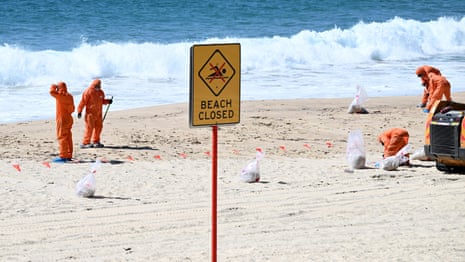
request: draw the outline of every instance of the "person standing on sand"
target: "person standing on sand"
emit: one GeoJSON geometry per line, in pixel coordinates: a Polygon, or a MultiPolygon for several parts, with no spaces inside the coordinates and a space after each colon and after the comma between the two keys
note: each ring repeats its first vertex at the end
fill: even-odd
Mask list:
{"type": "Polygon", "coordinates": [[[102,106],[106,104],[112,104],[112,99],[105,99],[105,95],[103,90],[101,88],[101,79],[94,79],[91,83],[87,89],[83,92],[82,97],[77,109],[78,114],[78,118],[81,118],[83,109],[86,108],[85,115],[85,128],[83,140],[80,146],[82,148],[93,148],[91,147],[101,148],[105,146],[100,142],[100,138],[103,126],[102,113],[102,106]]]}
{"type": "Polygon", "coordinates": [[[64,82],[60,82],[57,84],[52,84],[49,91],[50,95],[56,99],[56,135],[58,140],[59,146],[59,157],[52,160],[55,162],[64,162],[72,160],[73,153],[72,128],[73,124],[73,120],[72,113],[74,112],[75,108],[73,96],[69,93],[68,93],[66,84],[64,82]]]}
{"type": "Polygon", "coordinates": [[[428,113],[436,101],[441,100],[444,95],[447,101],[451,101],[451,86],[448,80],[441,74],[440,70],[431,66],[425,65],[417,68],[416,70],[416,74],[421,80],[422,85],[425,87],[423,93],[421,103],[417,106],[424,108],[422,112],[428,113]]]}

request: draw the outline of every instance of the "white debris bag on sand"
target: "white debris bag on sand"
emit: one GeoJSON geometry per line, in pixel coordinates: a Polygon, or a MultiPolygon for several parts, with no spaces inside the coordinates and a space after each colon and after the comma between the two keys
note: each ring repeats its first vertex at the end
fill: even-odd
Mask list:
{"type": "Polygon", "coordinates": [[[392,156],[386,158],[381,161],[380,168],[381,168],[388,171],[396,170],[399,166],[405,164],[409,162],[409,156],[410,144],[408,144],[402,148],[396,155],[392,156]]]}
{"type": "Polygon", "coordinates": [[[360,169],[365,168],[366,162],[366,158],[364,146],[363,136],[361,131],[359,130],[354,130],[349,133],[347,144],[346,155],[346,156],[349,166],[349,168],[354,169],[360,169]]]}
{"type": "Polygon", "coordinates": [[[409,162],[409,157],[410,153],[409,152],[411,147],[409,143],[402,148],[402,149],[398,151],[396,155],[399,159],[399,165],[403,165],[409,162]]]}
{"type": "Polygon", "coordinates": [[[257,151],[255,159],[247,164],[241,171],[240,177],[241,181],[249,183],[259,182],[260,180],[260,176],[259,163],[263,158],[265,153],[261,151],[257,151]]]}
{"type": "Polygon", "coordinates": [[[368,112],[363,106],[364,103],[368,100],[368,96],[364,88],[357,85],[356,89],[356,93],[355,96],[348,109],[348,113],[352,113],[367,114],[368,112]]]}
{"type": "Polygon", "coordinates": [[[96,189],[96,187],[95,174],[101,163],[98,159],[96,162],[92,164],[89,173],[80,180],[76,185],[76,193],[78,196],[85,197],[90,197],[94,196],[96,189]]]}
{"type": "Polygon", "coordinates": [[[429,161],[430,159],[425,153],[424,147],[418,149],[411,155],[410,159],[412,160],[429,161]]]}
{"type": "Polygon", "coordinates": [[[380,168],[385,169],[383,170],[391,171],[395,170],[399,167],[400,163],[400,158],[397,156],[389,156],[391,157],[384,158],[381,162],[380,168]]]}

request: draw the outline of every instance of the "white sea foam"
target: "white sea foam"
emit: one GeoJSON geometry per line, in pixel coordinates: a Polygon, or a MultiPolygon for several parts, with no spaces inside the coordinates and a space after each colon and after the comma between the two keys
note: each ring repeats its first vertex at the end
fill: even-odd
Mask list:
{"type": "Polygon", "coordinates": [[[241,43],[241,100],[335,97],[352,97],[357,85],[363,86],[370,96],[390,96],[419,95],[422,89],[414,73],[417,66],[427,64],[437,66],[451,82],[453,92],[465,90],[465,19],[442,18],[428,22],[396,18],[382,23],[359,23],[351,28],[344,30],[337,28],[322,32],[304,30],[291,37],[207,39],[201,42],[186,42],[170,44],[148,43],[127,43],[105,42],[95,45],[84,43],[70,51],[57,51],[53,50],[31,51],[5,44],[0,49],[0,122],[8,122],[52,118],[55,112],[54,99],[49,96],[48,89],[51,83],[66,81],[78,104],[81,93],[94,78],[102,78],[104,91],[116,98],[111,110],[116,110],[171,103],[189,102],[189,79],[190,47],[195,44],[241,43]]]}

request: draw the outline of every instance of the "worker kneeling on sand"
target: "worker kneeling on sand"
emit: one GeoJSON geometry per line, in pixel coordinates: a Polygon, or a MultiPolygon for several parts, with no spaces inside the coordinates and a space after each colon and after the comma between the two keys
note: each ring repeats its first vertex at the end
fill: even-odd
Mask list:
{"type": "Polygon", "coordinates": [[[52,84],[50,88],[50,95],[56,99],[56,135],[58,140],[59,146],[59,157],[53,160],[56,162],[64,162],[72,160],[73,152],[72,130],[73,123],[73,119],[72,114],[75,109],[73,96],[69,93],[68,93],[66,84],[64,82],[60,82],[56,85],[52,84]]]}
{"type": "MultiPolygon", "coordinates": [[[[407,130],[402,128],[392,128],[385,131],[379,135],[378,140],[384,147],[383,158],[394,156],[403,148],[408,144],[409,140],[409,134],[407,130]]],[[[408,161],[406,164],[409,165],[408,161]]]]}
{"type": "Polygon", "coordinates": [[[83,93],[82,97],[77,109],[78,114],[78,118],[81,118],[84,107],[86,108],[85,115],[85,128],[84,135],[82,143],[80,147],[83,148],[88,148],[95,147],[100,148],[105,146],[100,142],[100,137],[102,130],[103,126],[102,113],[102,106],[106,104],[110,104],[113,102],[112,99],[105,99],[105,95],[103,90],[101,88],[101,79],[95,79],[83,93]]]}

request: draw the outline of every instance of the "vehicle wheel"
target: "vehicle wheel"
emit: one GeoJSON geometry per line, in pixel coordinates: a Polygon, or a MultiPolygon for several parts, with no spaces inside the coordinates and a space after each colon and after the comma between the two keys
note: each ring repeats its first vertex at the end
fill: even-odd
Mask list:
{"type": "Polygon", "coordinates": [[[461,174],[465,174],[465,167],[461,166],[449,166],[444,164],[437,161],[436,162],[436,168],[440,171],[442,171],[448,173],[461,174]]]}
{"type": "Polygon", "coordinates": [[[447,172],[451,172],[452,170],[452,168],[436,160],[436,168],[440,171],[447,172]]]}

